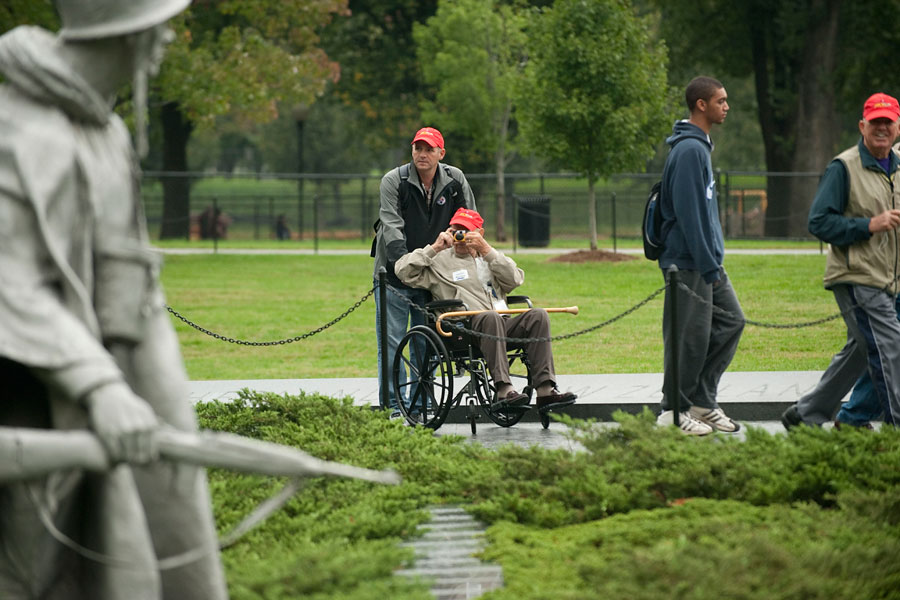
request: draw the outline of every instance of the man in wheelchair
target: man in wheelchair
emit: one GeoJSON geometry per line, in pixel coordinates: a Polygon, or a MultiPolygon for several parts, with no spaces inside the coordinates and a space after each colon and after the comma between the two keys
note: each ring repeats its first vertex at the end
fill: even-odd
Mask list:
{"type": "MultiPolygon", "coordinates": [[[[404,255],[395,263],[395,273],[405,285],[429,290],[435,300],[458,300],[466,306],[466,310],[484,310],[471,318],[471,330],[505,338],[550,338],[549,314],[543,309],[535,308],[511,318],[495,311],[507,309],[506,295],[524,282],[524,273],[513,260],[488,244],[484,237],[483,218],[474,210],[459,208],[451,219],[449,228],[439,234],[434,243],[404,255]]],[[[575,403],[576,395],[570,392],[561,393],[557,388],[550,341],[528,341],[525,345],[530,365],[531,378],[537,395],[536,403],[539,410],[546,411],[575,403]]],[[[491,406],[523,406],[529,404],[529,396],[516,390],[510,378],[506,341],[478,336],[478,342],[497,390],[491,406]]]]}

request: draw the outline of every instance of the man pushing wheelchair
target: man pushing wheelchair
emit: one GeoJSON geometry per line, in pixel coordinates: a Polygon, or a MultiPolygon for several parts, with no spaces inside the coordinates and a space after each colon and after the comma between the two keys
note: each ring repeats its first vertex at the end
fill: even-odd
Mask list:
{"type": "Polygon", "coordinates": [[[536,405],[539,411],[545,412],[573,404],[577,396],[570,392],[560,392],[557,388],[550,338],[549,314],[542,308],[532,308],[515,316],[502,315],[496,311],[507,309],[506,295],[524,282],[524,273],[513,260],[491,246],[484,238],[483,219],[475,210],[460,208],[450,220],[450,228],[440,233],[432,244],[408,253],[396,262],[395,273],[405,285],[429,290],[435,300],[457,300],[471,311],[481,311],[471,317],[470,327],[474,331],[488,336],[478,336],[478,345],[487,363],[496,391],[491,407],[519,407],[529,404],[529,396],[515,389],[511,381],[507,356],[507,339],[523,339],[529,360],[531,379],[537,396],[536,405]]]}

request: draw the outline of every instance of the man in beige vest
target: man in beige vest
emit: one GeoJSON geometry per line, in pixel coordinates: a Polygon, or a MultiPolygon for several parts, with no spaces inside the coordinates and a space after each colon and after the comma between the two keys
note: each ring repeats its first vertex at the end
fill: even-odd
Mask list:
{"type": "Polygon", "coordinates": [[[831,162],[821,180],[809,216],[809,231],[830,246],[824,280],[825,287],[833,292],[848,329],[847,343],[834,357],[815,389],[786,410],[781,421],[787,429],[802,423],[819,426],[833,419],[843,398],[862,374],[868,371],[888,424],[896,424],[900,418],[900,331],[895,304],[898,289],[900,205],[900,157],[891,148],[900,131],[900,107],[896,98],[877,92],[865,101],[859,128],[862,137],[858,144],[842,152],[831,162]]]}
{"type": "Polygon", "coordinates": [[[156,460],[156,429],[163,425],[191,432],[197,428],[176,336],[164,306],[157,254],[150,248],[139,197],[137,160],[126,125],[112,110],[117,92],[130,80],[133,85],[138,148],[143,149],[147,78],[159,65],[162,49],[173,36],[164,23],[187,7],[190,0],[56,0],[63,27],[57,35],[37,27],[20,26],[0,38],[0,236],[0,425],[28,428],[93,430],[116,466],[106,473],[57,472],[48,477],[0,486],[0,598],[6,600],[221,599],[227,596],[204,471],[195,467],[156,460]]]}

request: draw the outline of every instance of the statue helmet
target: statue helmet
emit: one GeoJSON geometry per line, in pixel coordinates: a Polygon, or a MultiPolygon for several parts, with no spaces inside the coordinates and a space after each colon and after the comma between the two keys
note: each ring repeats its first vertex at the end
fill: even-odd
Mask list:
{"type": "Polygon", "coordinates": [[[63,24],[58,36],[66,40],[86,40],[119,36],[142,31],[163,23],[183,10],[190,4],[191,0],[56,0],[56,7],[63,24]]]}

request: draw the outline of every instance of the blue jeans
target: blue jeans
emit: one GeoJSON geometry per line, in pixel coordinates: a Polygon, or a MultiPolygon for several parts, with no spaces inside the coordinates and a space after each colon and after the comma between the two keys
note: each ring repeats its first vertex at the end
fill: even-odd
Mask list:
{"type": "Polygon", "coordinates": [[[867,370],[856,382],[848,402],[844,404],[838,413],[836,418],[838,422],[856,426],[862,426],[874,420],[879,420],[883,413],[882,407],[873,386],[871,378],[867,370]]]}
{"type": "MultiPolygon", "coordinates": [[[[408,327],[426,324],[424,312],[411,307],[404,299],[405,298],[424,308],[425,303],[430,300],[430,294],[425,290],[394,286],[386,290],[387,334],[388,386],[389,392],[387,408],[397,409],[397,391],[394,386],[393,375],[393,360],[402,337],[406,334],[408,327]]],[[[381,310],[380,292],[378,288],[378,281],[374,280],[376,290],[374,295],[376,306],[375,324],[376,328],[378,376],[379,380],[379,404],[384,408],[384,398],[381,387],[382,381],[382,363],[384,359],[382,352],[380,320],[381,310]]],[[[400,371],[400,385],[406,382],[405,372],[400,371]]],[[[405,406],[407,399],[403,398],[405,406]]]]}
{"type": "MultiPolygon", "coordinates": [[[[835,418],[838,422],[856,426],[862,426],[869,422],[881,419],[884,412],[872,382],[869,372],[867,370],[856,382],[848,402],[843,405],[835,418]]],[[[900,320],[900,295],[895,300],[895,309],[898,313],[898,320],[900,320]]]]}

